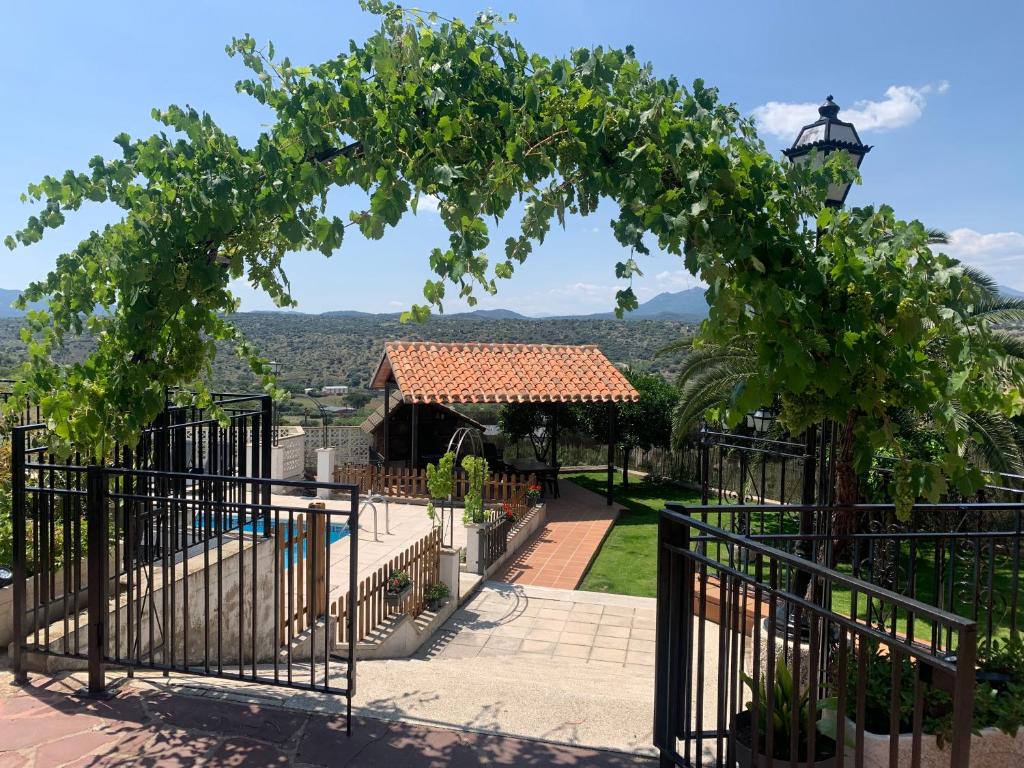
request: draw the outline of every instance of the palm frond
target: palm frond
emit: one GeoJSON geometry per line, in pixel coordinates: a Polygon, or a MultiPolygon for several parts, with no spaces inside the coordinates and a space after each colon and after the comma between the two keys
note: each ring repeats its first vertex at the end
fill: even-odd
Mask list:
{"type": "Polygon", "coordinates": [[[993,337],[1002,348],[1005,354],[1011,358],[1015,358],[1017,362],[1024,364],[1024,334],[1003,329],[995,329],[992,333],[993,337]]]}
{"type": "Polygon", "coordinates": [[[696,340],[696,336],[684,336],[658,349],[655,353],[655,357],[660,357],[684,351],[691,349],[696,340]]]}
{"type": "Polygon", "coordinates": [[[954,416],[959,425],[970,430],[978,442],[963,446],[964,454],[969,457],[973,454],[976,464],[991,470],[1002,472],[1020,473],[1024,468],[1024,447],[1021,442],[1021,434],[1012,421],[1001,414],[979,412],[967,413],[960,411],[954,416]]]}
{"type": "Polygon", "coordinates": [[[965,275],[973,282],[981,288],[983,292],[994,298],[999,297],[999,288],[998,284],[989,274],[974,266],[961,263],[960,266],[963,270],[965,275]]]}

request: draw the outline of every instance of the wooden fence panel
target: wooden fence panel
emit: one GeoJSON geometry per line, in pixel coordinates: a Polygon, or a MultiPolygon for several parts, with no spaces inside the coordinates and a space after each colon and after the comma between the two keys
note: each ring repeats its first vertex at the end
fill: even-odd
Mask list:
{"type": "Polygon", "coordinates": [[[425,588],[440,580],[440,558],[441,542],[440,529],[433,529],[427,536],[416,542],[359,582],[357,593],[358,620],[357,635],[354,639],[347,633],[347,621],[351,606],[345,594],[330,604],[329,612],[332,621],[336,622],[335,640],[337,644],[361,641],[394,615],[405,612],[415,618],[425,610],[425,588]],[[399,604],[389,603],[385,597],[388,577],[397,570],[406,570],[413,582],[413,588],[408,596],[399,604]]]}
{"type": "Polygon", "coordinates": [[[327,609],[326,578],[326,548],[329,544],[326,514],[311,514],[312,521],[307,519],[307,515],[299,514],[293,520],[275,526],[279,581],[279,622],[281,643],[304,632],[315,619],[324,615],[327,609]]]}
{"type": "MultiPolygon", "coordinates": [[[[427,475],[424,470],[401,467],[380,468],[374,465],[358,465],[346,464],[335,469],[335,482],[358,484],[361,494],[379,493],[395,498],[428,498],[427,475]]],[[[493,503],[506,501],[525,491],[528,486],[537,482],[533,474],[507,473],[497,473],[489,476],[482,489],[484,501],[493,503]]],[[[453,498],[463,499],[468,491],[468,479],[465,473],[460,472],[454,477],[453,498]]]]}

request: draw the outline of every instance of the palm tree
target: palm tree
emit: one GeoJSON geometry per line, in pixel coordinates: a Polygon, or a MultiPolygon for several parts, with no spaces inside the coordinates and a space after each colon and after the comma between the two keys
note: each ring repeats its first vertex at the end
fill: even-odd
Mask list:
{"type": "MultiPolygon", "coordinates": [[[[677,379],[681,397],[673,418],[673,438],[676,445],[681,444],[711,408],[725,406],[734,391],[756,372],[757,366],[753,336],[738,336],[727,344],[710,344],[693,348],[693,338],[683,339],[665,348],[659,354],[691,349],[683,363],[677,379]]],[[[1024,472],[1024,431],[1012,420],[1000,414],[958,411],[955,418],[978,436],[978,440],[961,446],[961,451],[977,465],[998,472],[1024,472]]],[[[1024,323],[1024,299],[1008,297],[1000,294],[998,285],[991,277],[977,269],[964,265],[964,273],[981,288],[981,297],[968,316],[973,320],[994,325],[992,333],[1006,354],[1004,370],[1008,383],[1024,365],[1024,336],[999,326],[1009,323],[1024,323]]],[[[841,502],[857,501],[857,479],[852,464],[852,424],[843,424],[841,428],[837,466],[840,486],[837,495],[841,502]]],[[[922,441],[935,432],[930,414],[895,409],[889,416],[902,434],[922,441]]],[[[929,239],[934,243],[947,242],[944,233],[932,230],[929,239]]],[[[937,356],[944,342],[940,339],[934,343],[933,351],[937,356]]]]}

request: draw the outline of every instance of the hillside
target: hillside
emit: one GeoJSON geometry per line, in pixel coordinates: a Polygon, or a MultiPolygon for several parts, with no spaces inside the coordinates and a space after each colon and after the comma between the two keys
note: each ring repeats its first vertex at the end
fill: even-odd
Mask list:
{"type": "MultiPolygon", "coordinates": [[[[597,344],[611,360],[670,374],[678,363],[678,358],[655,358],[656,352],[670,342],[695,331],[693,325],[673,320],[640,320],[631,322],[597,319],[521,319],[467,314],[432,318],[423,325],[400,323],[396,315],[302,315],[295,312],[240,313],[234,321],[268,358],[282,363],[280,380],[285,387],[294,391],[331,384],[364,386],[380,358],[385,340],[500,341],[519,343],[597,344]]],[[[227,389],[250,389],[257,383],[251,373],[227,348],[222,351],[214,367],[214,385],[227,389]]],[[[23,358],[23,345],[18,337],[19,319],[0,319],[0,373],[23,358]]],[[[69,351],[69,357],[79,357],[86,349],[82,341],[69,351]]]]}

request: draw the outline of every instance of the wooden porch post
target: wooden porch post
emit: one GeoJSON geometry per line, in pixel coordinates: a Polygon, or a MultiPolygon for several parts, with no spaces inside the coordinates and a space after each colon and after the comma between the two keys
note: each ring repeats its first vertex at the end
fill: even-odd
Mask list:
{"type": "Polygon", "coordinates": [[[613,503],[614,487],[614,456],[616,436],[616,420],[617,412],[615,402],[608,402],[607,407],[608,431],[607,464],[606,497],[607,505],[611,506],[613,503]]]}
{"type": "Polygon", "coordinates": [[[384,410],[383,433],[383,448],[380,452],[383,458],[385,469],[389,461],[389,428],[390,406],[390,391],[391,387],[390,380],[385,383],[384,392],[384,410]]]}
{"type": "Polygon", "coordinates": [[[552,467],[557,469],[558,461],[559,412],[562,406],[556,402],[553,407],[552,416],[551,454],[551,462],[552,467]]]}
{"type": "Polygon", "coordinates": [[[411,443],[410,468],[415,469],[418,465],[418,441],[419,403],[415,402],[410,404],[411,410],[411,443]]]}

